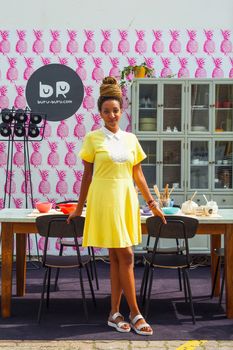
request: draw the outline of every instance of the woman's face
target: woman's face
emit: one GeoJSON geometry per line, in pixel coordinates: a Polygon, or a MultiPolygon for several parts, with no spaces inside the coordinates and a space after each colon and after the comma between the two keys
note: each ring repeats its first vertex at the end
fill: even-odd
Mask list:
{"type": "Polygon", "coordinates": [[[116,100],[106,100],[102,105],[102,107],[100,113],[101,116],[104,121],[104,126],[109,130],[112,132],[117,132],[119,128],[119,122],[122,114],[122,110],[118,101],[116,100]]]}

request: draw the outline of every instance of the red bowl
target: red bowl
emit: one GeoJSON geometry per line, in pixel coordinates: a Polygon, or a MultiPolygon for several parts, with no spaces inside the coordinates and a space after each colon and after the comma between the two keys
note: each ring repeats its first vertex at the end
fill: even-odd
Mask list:
{"type": "Polygon", "coordinates": [[[223,107],[226,108],[231,108],[232,106],[232,102],[230,101],[224,101],[223,103],[223,107]]]}
{"type": "Polygon", "coordinates": [[[57,204],[57,205],[61,211],[65,214],[69,214],[73,212],[76,209],[77,203],[64,203],[62,204],[57,204]]]}
{"type": "Polygon", "coordinates": [[[215,104],[215,108],[222,108],[223,107],[223,103],[219,101],[216,101],[215,104]]]}

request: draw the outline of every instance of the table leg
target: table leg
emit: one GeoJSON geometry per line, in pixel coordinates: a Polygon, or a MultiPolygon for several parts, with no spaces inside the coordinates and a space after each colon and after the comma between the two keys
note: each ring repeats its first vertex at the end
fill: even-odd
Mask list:
{"type": "Polygon", "coordinates": [[[227,227],[226,232],[224,236],[225,240],[224,241],[224,251],[225,257],[224,255],[225,262],[224,266],[225,270],[225,279],[226,301],[226,310],[227,318],[233,318],[233,225],[228,223],[227,227]]]}
{"type": "MultiPolygon", "coordinates": [[[[215,272],[217,265],[217,256],[214,252],[215,247],[216,248],[220,248],[221,246],[221,235],[211,235],[211,270],[212,288],[213,286],[215,272]]],[[[215,290],[214,295],[215,296],[219,296],[220,292],[220,265],[217,277],[215,290]]]]}
{"type": "Polygon", "coordinates": [[[16,287],[16,292],[17,296],[24,296],[25,292],[26,271],[26,241],[27,235],[25,234],[16,234],[16,287]]]}
{"type": "Polygon", "coordinates": [[[2,289],[1,304],[1,308],[2,318],[6,318],[11,316],[11,307],[12,285],[12,276],[13,254],[13,223],[2,223],[2,232],[1,236],[2,240],[2,289]]]}

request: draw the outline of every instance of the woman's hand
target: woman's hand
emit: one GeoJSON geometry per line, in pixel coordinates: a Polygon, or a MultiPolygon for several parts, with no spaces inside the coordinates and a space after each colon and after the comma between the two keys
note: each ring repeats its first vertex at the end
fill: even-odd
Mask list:
{"type": "Polygon", "coordinates": [[[69,224],[72,219],[78,216],[81,216],[82,212],[83,211],[78,208],[76,208],[74,212],[73,210],[72,214],[71,212],[67,219],[67,223],[69,224]]]}
{"type": "Polygon", "coordinates": [[[162,220],[165,225],[167,223],[164,215],[161,209],[157,206],[154,206],[156,207],[151,208],[151,210],[154,215],[155,216],[159,216],[162,220]]]}

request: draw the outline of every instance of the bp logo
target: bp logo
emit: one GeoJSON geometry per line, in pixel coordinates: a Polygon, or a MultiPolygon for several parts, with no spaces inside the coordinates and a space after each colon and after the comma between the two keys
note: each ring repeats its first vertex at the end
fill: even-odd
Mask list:
{"type": "Polygon", "coordinates": [[[47,120],[52,121],[60,121],[68,118],[74,114],[79,108],[82,102],[84,94],[84,88],[81,80],[74,70],[62,64],[50,64],[39,68],[33,73],[28,81],[26,88],[26,97],[29,108],[34,112],[47,114],[47,120]]]}

